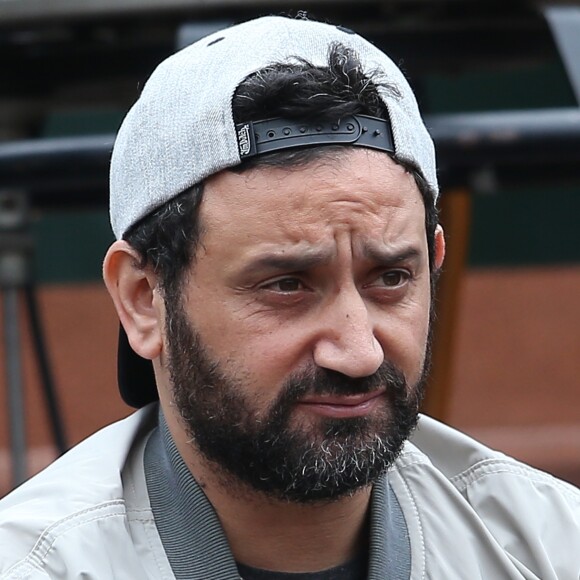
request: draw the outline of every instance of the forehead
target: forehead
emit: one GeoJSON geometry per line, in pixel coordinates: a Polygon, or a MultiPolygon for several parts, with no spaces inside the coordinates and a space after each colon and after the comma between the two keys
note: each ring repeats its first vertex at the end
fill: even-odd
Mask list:
{"type": "Polygon", "coordinates": [[[409,238],[424,237],[425,210],[422,197],[412,175],[384,153],[368,149],[345,148],[344,152],[335,152],[304,165],[283,168],[259,166],[242,173],[223,171],[206,181],[200,217],[204,232],[204,243],[221,240],[225,243],[236,238],[238,244],[248,247],[254,244],[302,243],[315,244],[344,233],[361,242],[375,238],[391,245],[409,238]]]}

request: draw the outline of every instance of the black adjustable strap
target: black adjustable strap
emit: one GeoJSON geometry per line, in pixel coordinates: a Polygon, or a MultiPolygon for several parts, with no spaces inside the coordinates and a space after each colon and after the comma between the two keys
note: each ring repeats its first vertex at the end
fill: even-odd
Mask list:
{"type": "Polygon", "coordinates": [[[366,147],[392,153],[394,149],[392,133],[390,123],[386,120],[364,115],[353,115],[334,122],[307,123],[279,118],[237,124],[236,129],[240,158],[244,159],[265,153],[298,147],[340,144],[347,144],[366,147]]]}

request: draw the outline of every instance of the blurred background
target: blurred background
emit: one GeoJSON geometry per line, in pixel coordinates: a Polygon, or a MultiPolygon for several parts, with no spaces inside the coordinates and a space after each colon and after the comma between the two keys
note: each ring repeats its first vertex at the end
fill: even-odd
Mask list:
{"type": "Polygon", "coordinates": [[[443,0],[305,0],[298,2],[269,0],[0,0],[0,289],[2,301],[0,348],[0,495],[100,427],[132,412],[121,400],[116,387],[117,318],[101,280],[101,261],[111,238],[107,210],[107,166],[114,135],[123,116],[156,64],[175,50],[221,27],[263,14],[307,11],[309,15],[354,29],[386,51],[407,74],[437,145],[442,189],[442,220],[447,232],[449,254],[439,294],[434,373],[424,410],[498,449],[580,485],[580,58],[580,3],[574,2],[443,0]]]}

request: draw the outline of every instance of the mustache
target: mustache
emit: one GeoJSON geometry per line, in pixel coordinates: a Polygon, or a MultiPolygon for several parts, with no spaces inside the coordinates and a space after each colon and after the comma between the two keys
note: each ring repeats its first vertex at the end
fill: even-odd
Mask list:
{"type": "Polygon", "coordinates": [[[389,361],[384,361],[376,372],[369,376],[353,378],[338,372],[318,367],[305,370],[291,375],[285,383],[279,397],[279,403],[285,406],[297,402],[306,395],[333,395],[344,396],[368,393],[379,390],[385,390],[390,397],[397,395],[405,395],[407,391],[407,382],[402,371],[389,361]]]}

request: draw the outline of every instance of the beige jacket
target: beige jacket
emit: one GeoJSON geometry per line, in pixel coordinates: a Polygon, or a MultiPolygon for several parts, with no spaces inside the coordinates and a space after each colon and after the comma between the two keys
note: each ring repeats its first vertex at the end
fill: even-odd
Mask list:
{"type": "MultiPolygon", "coordinates": [[[[402,507],[410,536],[411,550],[411,579],[464,580],[542,579],[578,580],[580,576],[580,490],[489,449],[431,418],[422,417],[417,432],[387,476],[402,507]]],[[[36,477],[0,501],[0,579],[51,579],[118,580],[175,579],[156,529],[148,499],[143,468],[143,449],[157,416],[155,406],[150,406],[88,438],[36,477]]],[[[234,569],[211,571],[202,580],[238,580],[234,569]]]]}

